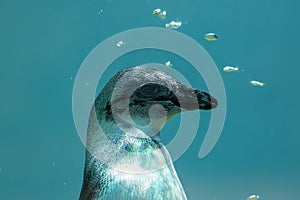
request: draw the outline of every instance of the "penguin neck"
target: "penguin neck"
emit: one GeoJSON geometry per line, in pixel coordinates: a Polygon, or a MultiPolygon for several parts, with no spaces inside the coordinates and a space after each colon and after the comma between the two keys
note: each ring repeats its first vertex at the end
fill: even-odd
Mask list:
{"type": "MultiPolygon", "coordinates": [[[[96,158],[103,166],[110,167],[117,164],[118,165],[125,162],[129,165],[137,165],[148,170],[153,170],[150,168],[158,168],[160,166],[172,165],[172,160],[166,148],[160,141],[159,133],[149,137],[142,129],[138,128],[131,124],[121,120],[118,120],[118,124],[114,121],[112,117],[108,117],[106,111],[102,110],[101,112],[94,110],[98,108],[94,106],[91,113],[89,124],[87,142],[87,148],[90,157],[96,157],[96,158]],[[106,151],[106,155],[102,154],[106,151]]],[[[93,158],[87,160],[94,160],[93,158]]]]}
{"type": "MultiPolygon", "coordinates": [[[[160,132],[157,132],[153,135],[149,136],[148,132],[152,132],[147,129],[148,128],[137,127],[136,124],[132,124],[118,118],[118,123],[114,120],[107,120],[103,118],[99,120],[100,126],[104,128],[103,131],[109,142],[117,146],[121,150],[132,153],[145,153],[150,152],[163,146],[160,139],[160,132]]],[[[117,117],[119,116],[114,116],[117,117]]]]}

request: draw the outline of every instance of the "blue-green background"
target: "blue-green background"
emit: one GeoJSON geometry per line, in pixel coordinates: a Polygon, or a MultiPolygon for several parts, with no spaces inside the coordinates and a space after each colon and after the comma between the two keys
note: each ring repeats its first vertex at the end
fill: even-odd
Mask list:
{"type": "MultiPolygon", "coordinates": [[[[299,104],[300,96],[299,63],[300,25],[299,2],[295,0],[253,0],[249,1],[233,0],[213,0],[209,1],[187,0],[183,1],[173,0],[109,0],[72,1],[42,0],[0,0],[0,91],[0,199],[15,200],[54,200],[69,200],[78,199],[83,176],[84,158],[85,149],[77,135],[72,116],[72,90],[77,71],[87,54],[100,42],[113,35],[129,29],[148,26],[161,27],[168,21],[179,19],[184,23],[179,31],[195,39],[206,49],[220,69],[226,89],[228,108],[226,121],[221,138],[213,150],[205,159],[201,160],[197,157],[209,120],[209,112],[201,113],[201,127],[196,138],[190,148],[175,164],[178,173],[186,190],[188,198],[192,200],[243,200],[252,194],[259,194],[262,200],[298,200],[300,195],[300,157],[299,104]],[[245,71],[228,75],[222,72],[222,67],[228,64],[237,65],[245,71]],[[168,10],[168,18],[164,21],[152,15],[152,11],[157,7],[168,10]],[[203,39],[203,33],[214,31],[219,35],[219,41],[209,42],[203,39]],[[253,78],[266,82],[266,86],[262,88],[251,87],[249,83],[253,78]],[[102,14],[97,13],[102,9],[102,14]]],[[[175,69],[179,70],[196,88],[206,89],[200,76],[195,75],[195,71],[186,61],[175,55],[160,51],[144,50],[123,56],[112,64],[99,84],[99,89],[121,68],[152,62],[163,63],[168,60],[172,61],[175,69]]],[[[163,136],[167,141],[170,133],[178,127],[179,115],[165,127],[163,136]]]]}

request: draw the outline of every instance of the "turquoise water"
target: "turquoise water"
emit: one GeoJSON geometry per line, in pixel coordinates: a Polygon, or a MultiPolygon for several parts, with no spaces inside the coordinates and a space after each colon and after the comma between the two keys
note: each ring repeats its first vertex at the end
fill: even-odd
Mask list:
{"type": "MultiPolygon", "coordinates": [[[[166,22],[177,19],[183,22],[183,26],[176,30],[193,38],[203,46],[218,66],[226,87],[227,103],[227,114],[224,128],[219,141],[211,153],[203,159],[198,158],[199,149],[209,122],[210,112],[201,113],[200,128],[193,143],[185,154],[174,163],[189,199],[224,200],[243,200],[252,194],[259,194],[262,200],[297,200],[300,195],[300,169],[299,102],[299,42],[300,26],[298,10],[299,3],[291,0],[285,1],[254,0],[250,1],[227,0],[223,1],[179,1],[137,0],[123,1],[119,0],[65,1],[15,1],[1,0],[0,5],[0,21],[1,29],[0,45],[1,61],[0,86],[2,91],[0,109],[1,132],[0,139],[0,199],[21,199],[25,200],[44,199],[78,199],[83,176],[84,156],[85,149],[76,132],[72,114],[72,90],[76,74],[83,60],[92,49],[102,41],[115,34],[129,29],[141,27],[163,27],[166,22]],[[222,72],[223,65],[237,65],[245,71],[231,74],[222,72]],[[154,8],[166,9],[169,17],[164,21],[152,15],[154,8]],[[203,39],[203,35],[208,32],[216,32],[220,39],[214,42],[209,42],[203,39]],[[266,83],[265,87],[260,88],[252,87],[248,82],[255,78],[266,83]]],[[[144,63],[163,63],[168,60],[172,60],[173,66],[189,80],[193,87],[207,89],[200,75],[196,77],[194,68],[185,60],[173,54],[157,50],[140,50],[121,57],[110,65],[99,84],[98,91],[119,69],[144,63]]],[[[168,141],[172,138],[168,133],[177,128],[180,117],[177,116],[169,122],[162,132],[162,138],[168,141]]]]}

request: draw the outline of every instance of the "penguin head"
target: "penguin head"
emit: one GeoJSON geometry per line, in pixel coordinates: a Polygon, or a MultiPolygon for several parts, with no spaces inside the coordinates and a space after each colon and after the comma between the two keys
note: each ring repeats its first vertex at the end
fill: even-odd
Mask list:
{"type": "Polygon", "coordinates": [[[183,111],[196,110],[209,110],[217,107],[217,101],[214,97],[207,93],[199,90],[188,87],[184,85],[172,77],[159,70],[149,67],[139,66],[137,67],[129,68],[116,75],[114,78],[114,87],[111,100],[113,115],[124,119],[130,117],[137,125],[144,126],[152,122],[157,122],[156,126],[158,130],[163,125],[165,121],[169,119],[173,116],[183,111]]]}

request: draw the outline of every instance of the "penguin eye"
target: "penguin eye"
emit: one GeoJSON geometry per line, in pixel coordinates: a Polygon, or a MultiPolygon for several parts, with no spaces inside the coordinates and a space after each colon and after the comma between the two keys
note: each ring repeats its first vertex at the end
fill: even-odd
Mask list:
{"type": "Polygon", "coordinates": [[[153,85],[148,85],[150,84],[146,85],[145,85],[141,87],[141,90],[143,94],[148,96],[153,94],[154,93],[155,93],[157,88],[153,85]]]}

